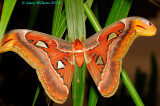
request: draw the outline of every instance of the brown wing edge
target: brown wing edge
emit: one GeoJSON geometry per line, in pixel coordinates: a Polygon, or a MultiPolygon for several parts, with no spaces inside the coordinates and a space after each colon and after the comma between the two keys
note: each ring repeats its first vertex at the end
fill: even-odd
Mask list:
{"type": "Polygon", "coordinates": [[[113,96],[117,90],[119,85],[121,71],[122,69],[122,61],[110,61],[105,67],[103,73],[101,74],[102,76],[102,80],[99,82],[98,87],[97,85],[99,92],[100,90],[101,95],[108,98],[109,97],[113,96]],[[109,66],[107,65],[112,64],[109,66]]]}
{"type": "MultiPolygon", "coordinates": [[[[63,83],[63,78],[61,78],[59,73],[55,73],[57,72],[53,69],[51,67],[50,70],[46,70],[48,69],[47,66],[49,66],[50,62],[48,64],[46,57],[46,53],[42,52],[42,50],[36,49],[33,45],[28,43],[24,38],[26,37],[24,37],[28,32],[32,32],[32,30],[18,29],[14,30],[13,30],[8,33],[7,34],[3,40],[1,44],[1,52],[12,51],[16,52],[18,54],[30,65],[34,68],[35,68],[39,79],[48,96],[53,100],[58,103],[62,103],[65,102],[69,93],[68,87],[63,83]],[[50,94],[45,85],[46,80],[43,80],[43,76],[44,77],[40,72],[41,70],[43,74],[44,70],[45,71],[49,73],[52,71],[55,71],[54,72],[54,77],[55,75],[57,80],[54,80],[53,83],[59,83],[58,86],[56,84],[56,88],[54,89],[61,91],[57,88],[59,88],[63,90],[62,94],[63,98],[62,99],[60,94],[60,99],[58,93],[62,93],[60,92],[57,93],[55,90],[56,93],[54,94],[57,95],[58,99],[56,98],[51,94],[50,94]],[[40,60],[42,59],[46,59],[44,61],[40,60]],[[62,87],[58,87],[59,85],[62,87]],[[34,53],[31,52],[35,51],[34,52],[34,53]],[[10,39],[12,40],[7,40],[10,39]],[[13,41],[15,42],[12,42],[13,41]],[[6,48],[8,49],[5,49],[6,48]],[[25,51],[26,50],[28,51],[25,51]],[[43,53],[40,53],[41,52],[43,53]]],[[[37,31],[33,31],[33,32],[38,33],[37,31]]],[[[55,40],[58,40],[58,38],[55,38],[55,40]]],[[[40,33],[38,34],[42,34],[44,33],[40,33]]],[[[51,37],[51,39],[53,38],[55,37],[51,37]]],[[[47,37],[49,37],[48,35],[47,37]]],[[[66,43],[68,43],[67,41],[66,43]]]]}
{"type": "Polygon", "coordinates": [[[45,92],[49,97],[50,99],[57,103],[61,104],[65,102],[68,96],[69,92],[69,90],[67,86],[66,85],[62,85],[65,86],[66,90],[66,94],[67,94],[65,98],[61,99],[63,98],[59,99],[61,98],[57,99],[55,98],[54,94],[51,94],[45,84],[44,79],[43,81],[41,74],[40,76],[40,72],[41,71],[37,70],[36,71],[38,78],[41,83],[43,88],[44,88],[45,92]]]}

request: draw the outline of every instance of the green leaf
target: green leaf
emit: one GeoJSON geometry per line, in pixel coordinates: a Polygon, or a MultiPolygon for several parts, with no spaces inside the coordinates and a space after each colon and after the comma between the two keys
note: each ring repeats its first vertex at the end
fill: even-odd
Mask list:
{"type": "Polygon", "coordinates": [[[68,32],[73,39],[76,40],[74,39],[79,38],[79,40],[84,33],[85,35],[85,29],[84,31],[85,27],[84,14],[83,4],[81,3],[83,3],[82,0],[78,0],[74,1],[70,0],[65,0],[65,6],[66,14],[67,22],[68,32]]]}
{"type": "MultiPolygon", "coordinates": [[[[41,5],[32,5],[30,11],[28,23],[28,29],[33,29],[37,16],[41,5]]],[[[33,2],[36,2],[37,0],[33,0],[33,2]]],[[[42,0],[39,0],[40,1],[42,0]]]]}
{"type": "Polygon", "coordinates": [[[58,0],[56,1],[61,3],[57,5],[55,5],[55,6],[53,18],[52,30],[52,34],[53,36],[57,36],[58,30],[60,25],[60,21],[61,17],[63,4],[63,0],[58,0]]]}
{"type": "Polygon", "coordinates": [[[85,62],[81,68],[80,68],[76,65],[75,64],[74,74],[72,82],[72,92],[73,102],[73,106],[83,106],[84,93],[85,83],[85,75],[86,65],[85,62]]]}
{"type": "MultiPolygon", "coordinates": [[[[67,22],[68,33],[72,38],[73,39],[75,40],[77,38],[82,38],[80,37],[84,34],[85,36],[85,20],[84,16],[83,1],[81,0],[65,0],[65,6],[67,22]]],[[[85,81],[85,74],[86,66],[87,65],[83,64],[82,68],[79,68],[75,63],[75,67],[74,74],[72,84],[72,92],[73,102],[73,106],[82,106],[83,104],[84,93],[85,81]]],[[[84,38],[85,40],[85,37],[84,38]]]]}
{"type": "Polygon", "coordinates": [[[87,2],[85,2],[84,5],[85,14],[86,14],[89,20],[93,27],[96,32],[100,31],[102,29],[99,23],[94,14],[90,8],[87,2]]]}
{"type": "Polygon", "coordinates": [[[144,106],[144,105],[140,97],[135,88],[127,74],[124,68],[122,68],[121,77],[123,81],[123,82],[131,96],[133,100],[136,105],[137,106],[144,106]]]}
{"type": "Polygon", "coordinates": [[[114,22],[126,17],[127,17],[128,14],[133,0],[114,0],[113,4],[111,9],[107,20],[105,26],[107,26],[113,23],[114,22]]]}
{"type": "Polygon", "coordinates": [[[98,99],[98,95],[97,88],[95,88],[95,85],[94,87],[93,82],[90,87],[89,96],[88,106],[96,106],[98,99]]]}
{"type": "Polygon", "coordinates": [[[4,0],[3,8],[1,16],[0,25],[0,40],[1,40],[5,31],[7,27],[8,22],[11,16],[11,14],[13,10],[17,0],[4,0]]]}
{"type": "Polygon", "coordinates": [[[40,90],[40,86],[42,85],[38,85],[35,96],[33,101],[32,106],[34,106],[38,97],[40,90]]]}
{"type": "Polygon", "coordinates": [[[67,27],[66,17],[66,13],[65,10],[64,10],[61,15],[59,24],[59,28],[57,29],[56,36],[60,38],[62,37],[67,27]]]}

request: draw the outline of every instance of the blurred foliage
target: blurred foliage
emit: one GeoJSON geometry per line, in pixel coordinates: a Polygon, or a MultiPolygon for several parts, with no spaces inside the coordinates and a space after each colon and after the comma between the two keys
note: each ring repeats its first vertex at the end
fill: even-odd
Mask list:
{"type": "Polygon", "coordinates": [[[147,100],[146,103],[148,106],[156,106],[157,100],[156,98],[158,93],[157,88],[158,88],[157,84],[158,86],[158,69],[157,62],[156,58],[154,54],[152,54],[151,57],[151,74],[148,87],[149,88],[148,93],[146,100],[147,100]]]}

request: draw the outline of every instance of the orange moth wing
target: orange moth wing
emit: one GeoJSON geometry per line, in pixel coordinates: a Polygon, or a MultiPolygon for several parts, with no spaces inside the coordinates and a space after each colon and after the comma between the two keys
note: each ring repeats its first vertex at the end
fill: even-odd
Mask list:
{"type": "Polygon", "coordinates": [[[84,54],[87,66],[88,69],[97,87],[101,94],[105,97],[109,97],[113,95],[117,90],[119,83],[120,76],[122,65],[122,60],[135,38],[139,36],[150,36],[155,35],[156,31],[156,27],[146,19],[138,17],[129,17],[131,18],[126,18],[114,23],[107,27],[103,29],[86,40],[84,42],[84,54]]]}
{"type": "Polygon", "coordinates": [[[21,30],[17,29],[19,30],[13,30],[8,33],[3,39],[1,43],[3,45],[0,51],[2,52],[9,51],[13,51],[17,53],[29,64],[34,68],[35,68],[39,79],[48,96],[53,100],[58,103],[62,103],[67,99],[69,92],[69,90],[71,83],[74,71],[74,62],[73,58],[74,58],[73,52],[72,43],[63,40],[46,34],[35,31],[27,30],[21,30]]]}
{"type": "Polygon", "coordinates": [[[77,39],[72,43],[46,34],[35,31],[24,29],[19,29],[10,31],[2,40],[0,46],[0,53],[8,51],[13,51],[19,54],[29,64],[36,70],[39,79],[48,96],[54,101],[58,103],[63,103],[68,98],[69,90],[73,76],[74,72],[74,68],[75,62],[78,67],[82,67],[84,61],[86,61],[87,67],[97,87],[101,94],[105,97],[109,97],[113,95],[117,90],[119,83],[120,76],[122,64],[122,60],[124,57],[135,38],[139,36],[153,36],[156,32],[156,27],[146,19],[138,17],[129,17],[131,18],[126,18],[116,22],[98,32],[83,42],[77,39]]]}

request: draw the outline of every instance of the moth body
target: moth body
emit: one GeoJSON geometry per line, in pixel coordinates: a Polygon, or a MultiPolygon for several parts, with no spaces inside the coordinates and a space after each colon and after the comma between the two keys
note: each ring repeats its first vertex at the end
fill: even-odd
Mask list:
{"type": "Polygon", "coordinates": [[[84,62],[84,55],[82,42],[78,39],[77,38],[73,44],[73,46],[75,53],[74,51],[75,56],[75,60],[78,66],[78,67],[82,67],[82,66],[84,62]]]}

